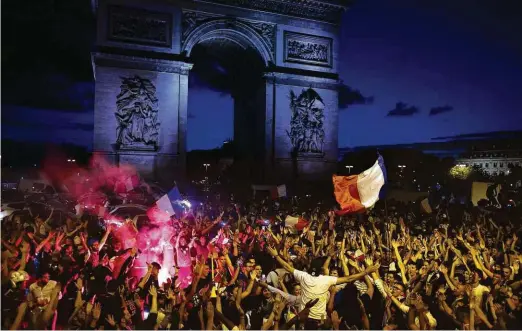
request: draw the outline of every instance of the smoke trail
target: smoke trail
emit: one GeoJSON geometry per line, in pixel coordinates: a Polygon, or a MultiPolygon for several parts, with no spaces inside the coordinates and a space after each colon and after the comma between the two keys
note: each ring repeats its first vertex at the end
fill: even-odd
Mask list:
{"type": "Polygon", "coordinates": [[[169,215],[153,206],[146,212],[150,222],[138,230],[136,224],[117,216],[109,214],[107,209],[109,197],[124,194],[140,186],[147,188],[147,184],[141,181],[138,173],[131,165],[115,165],[110,163],[100,155],[93,155],[87,168],[83,168],[72,162],[64,155],[58,152],[50,153],[43,163],[41,171],[41,177],[52,183],[55,187],[66,188],[70,196],[78,202],[78,212],[86,212],[96,215],[104,220],[106,225],[110,225],[113,229],[112,234],[114,240],[121,243],[122,249],[137,247],[141,252],[136,259],[132,275],[141,277],[146,271],[147,263],[157,262],[162,265],[159,277],[160,284],[166,281],[169,277],[174,277],[174,252],[172,240],[174,236],[174,231],[169,215]]]}

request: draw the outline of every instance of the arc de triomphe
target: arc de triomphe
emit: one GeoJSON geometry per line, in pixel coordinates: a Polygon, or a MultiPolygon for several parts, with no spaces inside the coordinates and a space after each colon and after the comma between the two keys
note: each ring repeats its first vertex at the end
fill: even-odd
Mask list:
{"type": "Polygon", "coordinates": [[[219,45],[233,45],[237,48],[256,52],[264,67],[261,85],[256,87],[255,102],[245,107],[235,100],[235,125],[234,140],[244,149],[256,150],[252,160],[263,168],[264,178],[285,177],[297,171],[301,176],[313,177],[330,174],[335,168],[338,150],[338,73],[339,27],[341,16],[347,5],[348,0],[185,0],[95,0],[97,23],[97,44],[92,56],[95,74],[95,121],[93,151],[106,155],[112,162],[133,164],[146,177],[169,178],[185,169],[187,137],[187,107],[189,95],[188,80],[192,68],[191,53],[199,45],[222,41],[219,45]],[[253,117],[254,127],[244,129],[237,117],[253,117]]]}

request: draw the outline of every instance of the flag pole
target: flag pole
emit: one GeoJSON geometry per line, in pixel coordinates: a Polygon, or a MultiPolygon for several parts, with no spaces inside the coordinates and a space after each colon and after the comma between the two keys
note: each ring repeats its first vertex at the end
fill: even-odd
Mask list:
{"type": "MultiPolygon", "coordinates": [[[[385,209],[385,220],[384,224],[386,233],[386,244],[389,248],[391,241],[389,227],[390,229],[388,216],[387,199],[387,193],[384,199],[385,209]]],[[[377,155],[378,159],[382,157],[378,149],[377,150],[377,155]]],[[[386,185],[386,172],[385,175],[385,181],[384,185],[386,185]]]]}
{"type": "Polygon", "coordinates": [[[388,219],[388,215],[387,202],[387,196],[384,201],[385,207],[385,214],[386,220],[388,219]]]}
{"type": "Polygon", "coordinates": [[[386,246],[389,247],[390,241],[389,221],[388,217],[387,198],[386,196],[384,200],[385,208],[385,220],[384,225],[385,223],[386,239],[386,246]]]}

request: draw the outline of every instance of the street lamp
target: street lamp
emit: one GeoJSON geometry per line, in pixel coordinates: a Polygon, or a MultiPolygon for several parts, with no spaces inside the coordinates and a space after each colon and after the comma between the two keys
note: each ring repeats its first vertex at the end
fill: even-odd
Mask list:
{"type": "Polygon", "coordinates": [[[210,164],[206,163],[202,165],[205,167],[207,173],[208,170],[208,167],[210,167],[210,164]]]}
{"type": "Polygon", "coordinates": [[[348,170],[349,168],[349,173],[351,173],[351,169],[354,167],[351,165],[347,165],[345,166],[348,170]]]}
{"type": "Polygon", "coordinates": [[[406,165],[398,165],[398,167],[400,170],[399,177],[401,177],[402,179],[403,175],[402,173],[404,169],[405,167],[406,169],[406,165]]]}

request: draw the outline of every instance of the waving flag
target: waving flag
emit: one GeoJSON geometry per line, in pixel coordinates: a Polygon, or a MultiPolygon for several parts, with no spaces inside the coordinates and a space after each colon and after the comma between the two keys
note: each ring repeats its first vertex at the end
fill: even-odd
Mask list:
{"type": "Polygon", "coordinates": [[[309,222],[301,217],[287,216],[285,220],[285,227],[294,229],[297,231],[302,231],[307,225],[308,227],[309,222]]]}
{"type": "Polygon", "coordinates": [[[280,198],[282,197],[286,197],[287,195],[286,185],[280,185],[276,187],[274,187],[271,191],[273,200],[274,199],[280,198]]]}
{"type": "Polygon", "coordinates": [[[178,201],[182,200],[182,198],[178,188],[176,187],[172,188],[169,192],[160,198],[156,203],[157,207],[162,211],[164,211],[170,216],[174,215],[175,211],[174,207],[177,203],[178,201]]]}
{"type": "Polygon", "coordinates": [[[343,214],[360,212],[372,207],[379,199],[383,194],[382,189],[386,181],[386,171],[383,159],[380,155],[373,166],[362,173],[357,175],[347,176],[333,176],[334,193],[337,201],[340,205],[342,210],[337,214],[343,214]]]}
{"type": "Polygon", "coordinates": [[[420,204],[421,204],[421,208],[424,213],[430,214],[434,211],[433,210],[429,201],[429,198],[426,198],[422,200],[420,204]]]}

